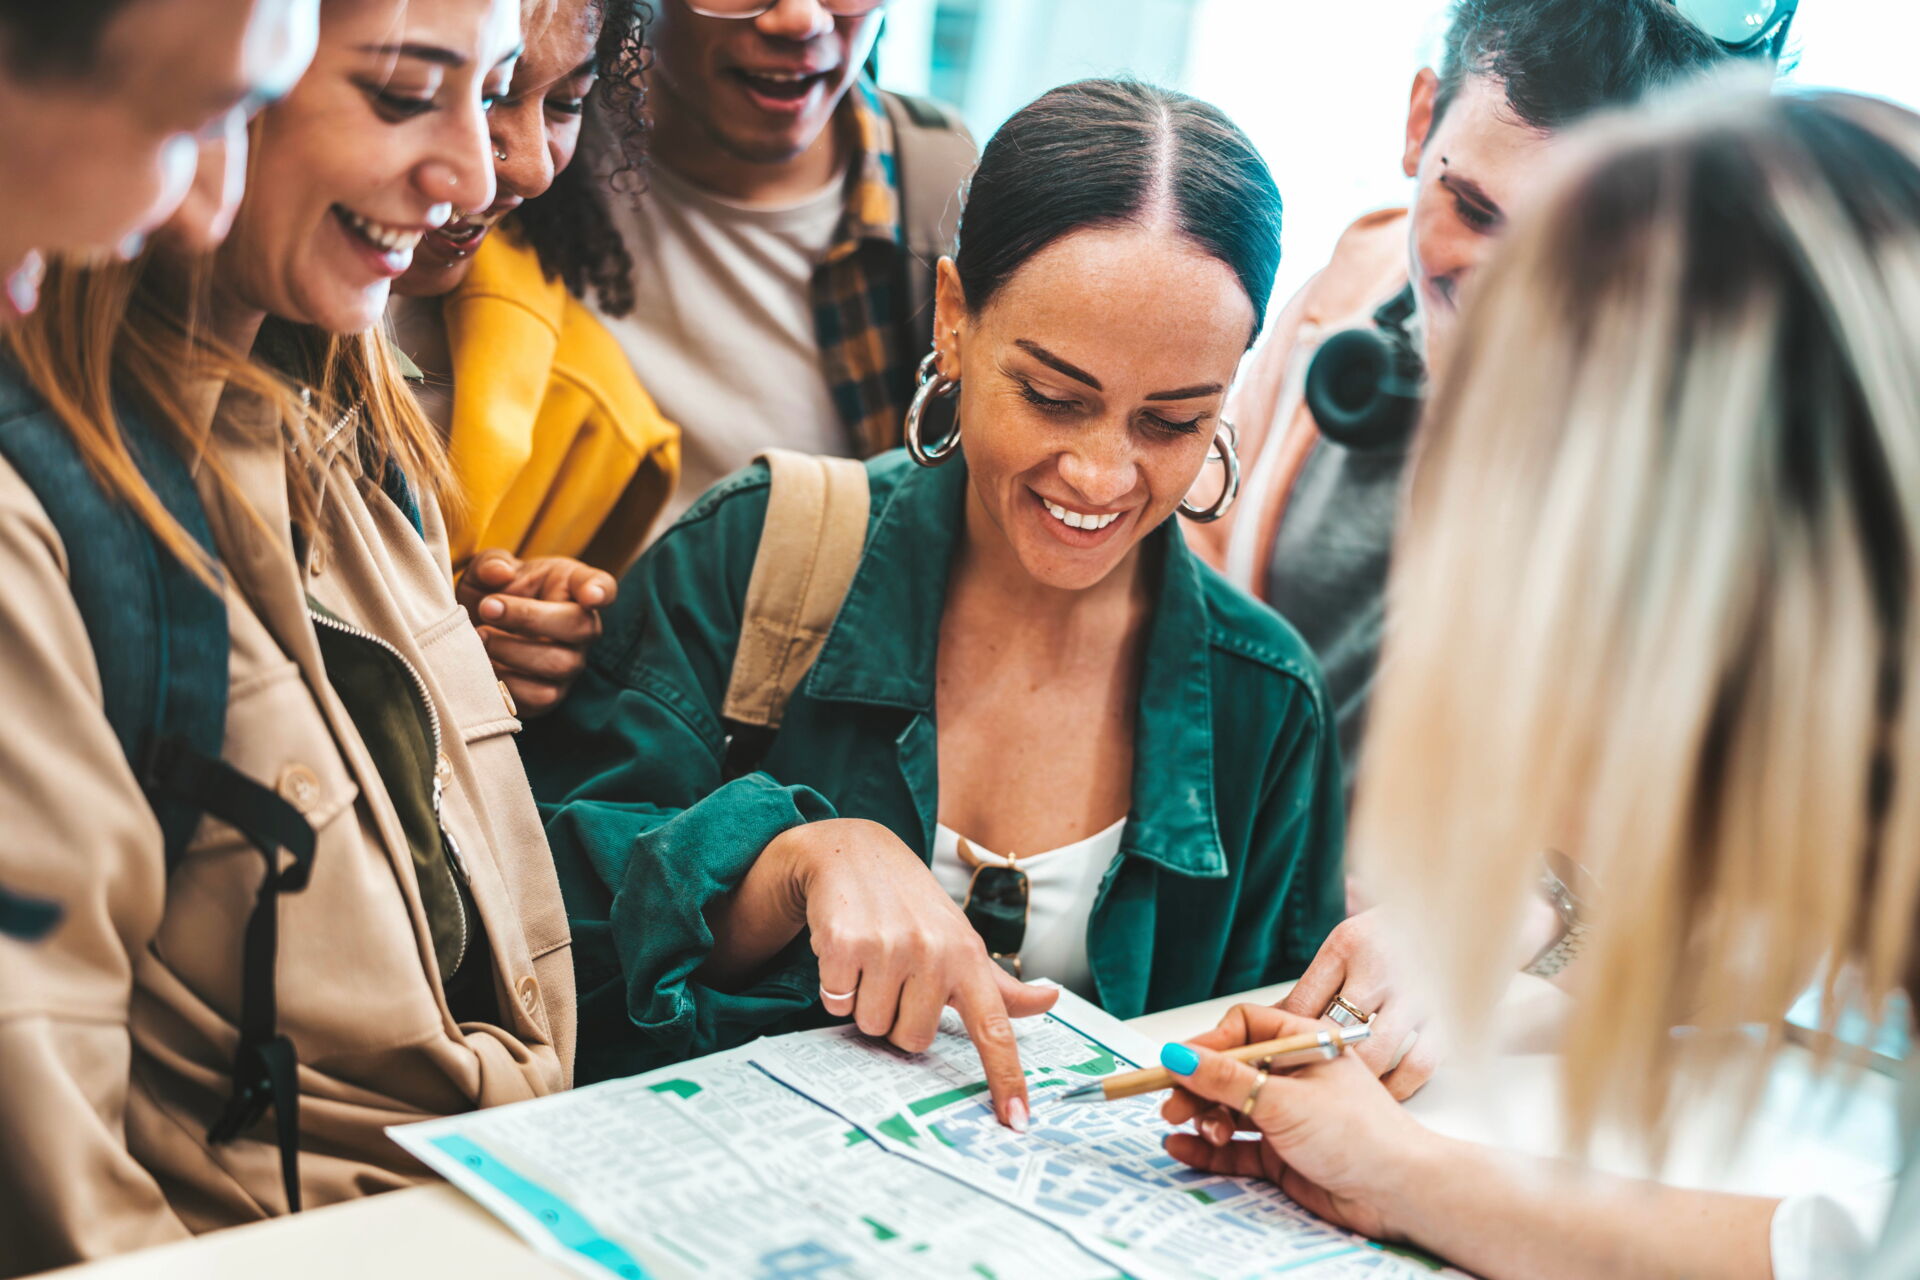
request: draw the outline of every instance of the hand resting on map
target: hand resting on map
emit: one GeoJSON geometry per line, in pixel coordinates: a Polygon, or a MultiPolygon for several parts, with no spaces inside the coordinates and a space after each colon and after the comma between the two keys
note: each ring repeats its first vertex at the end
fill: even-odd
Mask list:
{"type": "Polygon", "coordinates": [[[707,919],[715,941],[699,980],[718,987],[739,980],[767,961],[805,928],[818,961],[823,1007],[831,1014],[851,1017],[861,1030],[915,1054],[932,1046],[944,1007],[959,1012],[984,1068],[998,1120],[1024,1132],[1031,1109],[1011,1020],[1045,1013],[1058,998],[1058,987],[1022,984],[990,959],[978,933],[918,856],[884,825],[864,820],[834,819],[793,827],[770,842],[738,889],[707,919]]]}

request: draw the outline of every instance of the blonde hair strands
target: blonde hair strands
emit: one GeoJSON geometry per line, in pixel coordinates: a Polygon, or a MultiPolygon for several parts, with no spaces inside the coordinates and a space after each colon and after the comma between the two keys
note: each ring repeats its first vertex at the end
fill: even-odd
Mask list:
{"type": "Polygon", "coordinates": [[[1354,845],[1363,869],[1397,913],[1424,968],[1463,1023],[1485,1018],[1516,965],[1514,940],[1545,848],[1561,848],[1597,875],[1602,901],[1576,975],[1579,1001],[1565,1050],[1571,1136],[1583,1143],[1615,1121],[1658,1154],[1677,1112],[1707,1089],[1755,1098],[1775,1027],[1802,988],[1827,971],[1830,1015],[1847,1006],[1878,1017],[1885,994],[1908,981],[1920,894],[1920,642],[1909,598],[1920,535],[1920,117],[1845,94],[1770,98],[1716,86],[1658,111],[1593,126],[1541,215],[1521,226],[1479,283],[1454,368],[1424,431],[1390,586],[1390,624],[1361,781],[1354,845]]]}

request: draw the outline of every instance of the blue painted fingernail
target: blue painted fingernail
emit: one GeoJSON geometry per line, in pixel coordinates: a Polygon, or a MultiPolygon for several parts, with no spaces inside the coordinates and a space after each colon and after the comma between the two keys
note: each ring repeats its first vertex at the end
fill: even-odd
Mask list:
{"type": "Polygon", "coordinates": [[[1160,1053],[1160,1061],[1162,1066],[1178,1075],[1191,1075],[1199,1066],[1199,1057],[1193,1049],[1183,1044],[1171,1042],[1164,1045],[1160,1053]]]}

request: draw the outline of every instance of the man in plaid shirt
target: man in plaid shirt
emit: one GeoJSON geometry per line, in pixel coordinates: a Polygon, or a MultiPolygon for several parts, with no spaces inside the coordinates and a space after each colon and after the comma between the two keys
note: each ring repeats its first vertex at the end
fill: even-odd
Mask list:
{"type": "Polygon", "coordinates": [[[976,155],[963,126],[936,105],[881,92],[860,73],[881,25],[883,0],[659,0],[652,36],[651,163],[638,196],[609,181],[611,213],[634,261],[635,306],[624,315],[597,308],[655,399],[683,430],[683,478],[670,517],[687,508],[703,490],[771,445],[858,457],[896,446],[916,367],[931,344],[933,267],[951,249],[963,182],[976,155]]]}

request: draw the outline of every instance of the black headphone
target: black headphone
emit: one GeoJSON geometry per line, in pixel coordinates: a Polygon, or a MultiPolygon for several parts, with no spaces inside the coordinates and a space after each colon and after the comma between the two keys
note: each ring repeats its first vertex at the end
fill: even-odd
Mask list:
{"type": "Polygon", "coordinates": [[[1338,332],[1323,343],[1309,366],[1303,394],[1323,437],[1344,447],[1363,450],[1399,445],[1409,439],[1419,418],[1425,393],[1426,373],[1424,363],[1407,328],[1416,308],[1412,284],[1374,312],[1372,326],[1338,332]]]}

